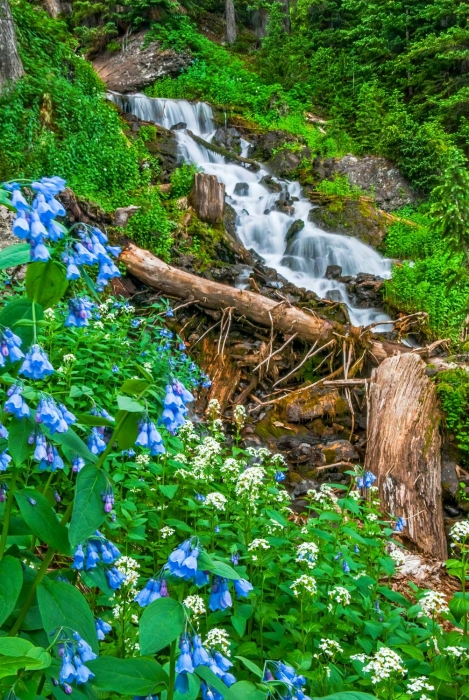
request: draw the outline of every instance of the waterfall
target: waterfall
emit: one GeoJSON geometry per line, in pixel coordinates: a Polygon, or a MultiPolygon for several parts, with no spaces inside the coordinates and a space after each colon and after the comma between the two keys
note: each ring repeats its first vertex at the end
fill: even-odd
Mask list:
{"type": "MultiPolygon", "coordinates": [[[[150,98],[142,94],[124,95],[109,92],[107,97],[126,113],[131,113],[141,120],[155,123],[174,131],[181,161],[198,164],[205,173],[216,175],[219,181],[225,184],[227,201],[236,211],[237,234],[247,250],[252,248],[265,259],[267,265],[275,269],[284,277],[296,285],[313,291],[322,297],[341,301],[348,305],[351,322],[355,325],[365,325],[390,318],[379,309],[362,309],[353,307],[344,283],[323,278],[328,265],[341,265],[343,275],[355,276],[359,273],[369,273],[385,278],[390,278],[391,261],[382,257],[373,249],[352,237],[324,232],[307,218],[312,206],[304,195],[298,182],[275,178],[282,188],[283,194],[290,199],[295,211],[293,215],[272,208],[280,194],[273,194],[259,181],[270,173],[264,168],[254,173],[235,163],[225,162],[225,158],[198,144],[186,133],[186,128],[210,143],[216,128],[212,107],[205,103],[192,103],[185,100],[150,98]],[[286,234],[293,221],[302,219],[305,225],[290,244],[286,245],[286,234]]],[[[249,143],[243,140],[243,156],[248,152],[249,143]]],[[[391,329],[388,324],[383,330],[391,329]]]]}

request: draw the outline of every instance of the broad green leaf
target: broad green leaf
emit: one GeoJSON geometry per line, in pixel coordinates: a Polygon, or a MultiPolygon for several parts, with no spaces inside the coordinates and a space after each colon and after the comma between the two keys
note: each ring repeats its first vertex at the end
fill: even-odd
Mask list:
{"type": "Polygon", "coordinates": [[[204,570],[208,571],[219,576],[232,580],[238,580],[241,578],[234,568],[225,563],[212,558],[204,551],[199,553],[198,562],[198,568],[204,570]]]}
{"type": "Polygon", "coordinates": [[[134,413],[143,413],[145,410],[145,406],[131,398],[123,395],[117,395],[117,402],[119,410],[134,413]]]}
{"type": "MultiPolygon", "coordinates": [[[[209,667],[203,666],[198,666],[195,670],[196,674],[209,685],[213,687],[216,690],[223,696],[224,700],[234,700],[231,691],[223,682],[209,667]]],[[[243,700],[243,698],[239,697],[239,700],[243,700]]]]}
{"type": "Polygon", "coordinates": [[[9,246],[0,251],[0,270],[28,263],[30,262],[30,245],[27,243],[9,246]]]}
{"type": "Polygon", "coordinates": [[[140,621],[139,631],[140,649],[141,655],[152,655],[165,648],[181,634],[184,628],[185,618],[185,613],[184,608],[181,603],[171,598],[162,598],[155,601],[145,608],[140,621]]]}
{"type": "Polygon", "coordinates": [[[376,700],[376,696],[367,693],[356,691],[343,691],[319,698],[317,697],[313,697],[312,700],[376,700]]]}
{"type": "Polygon", "coordinates": [[[121,387],[120,391],[135,396],[142,394],[147,389],[151,386],[150,382],[144,379],[130,379],[125,381],[121,387]]]}
{"type": "Polygon", "coordinates": [[[81,573],[81,579],[85,585],[86,585],[90,588],[98,588],[108,597],[112,597],[114,594],[114,590],[110,587],[105,571],[100,567],[98,566],[87,571],[83,570],[81,573]]]}
{"type": "Polygon", "coordinates": [[[10,210],[16,212],[16,209],[11,203],[9,192],[3,189],[0,189],[0,205],[7,207],[10,210]]]}
{"type": "MultiPolygon", "coordinates": [[[[122,425],[117,437],[117,443],[120,450],[124,450],[129,449],[134,446],[139,432],[138,427],[140,419],[140,414],[131,412],[126,415],[123,425],[122,425]]],[[[125,411],[119,411],[116,416],[116,423],[118,423],[125,414],[125,411]]]]}
{"type": "Polygon", "coordinates": [[[53,260],[46,262],[37,262],[31,263],[28,267],[25,281],[27,294],[30,299],[41,305],[44,310],[56,304],[61,300],[67,289],[68,283],[64,266],[53,260]]]}
{"type": "MultiPolygon", "coordinates": [[[[78,423],[82,425],[97,426],[103,426],[113,428],[115,427],[115,422],[105,418],[98,416],[86,414],[78,414],[76,417],[78,423]]],[[[80,392],[80,396],[83,394],[80,392]]],[[[76,389],[76,387],[71,387],[74,388],[76,389]]]]}
{"type": "Polygon", "coordinates": [[[264,674],[263,673],[262,669],[256,664],[250,660],[242,656],[236,656],[235,658],[239,659],[246,667],[249,670],[262,680],[264,674]]]}
{"type": "MultiPolygon", "coordinates": [[[[50,437],[55,443],[59,444],[68,452],[70,457],[77,455],[81,456],[85,461],[94,463],[97,462],[97,456],[92,453],[80,437],[74,432],[72,428],[70,428],[64,433],[55,433],[50,437]]],[[[43,428],[44,432],[49,432],[43,428]]]]}
{"type": "Polygon", "coordinates": [[[355,514],[360,514],[360,506],[357,501],[353,498],[343,498],[336,501],[341,509],[346,509],[355,514]]]}
{"type": "Polygon", "coordinates": [[[84,467],[78,474],[76,482],[75,495],[72,516],[69,531],[69,537],[72,548],[82,542],[95,532],[102,524],[106,516],[103,506],[102,495],[106,488],[108,483],[106,475],[102,469],[98,469],[92,465],[84,467]]]}
{"type": "MultiPolygon", "coordinates": [[[[24,353],[29,348],[33,341],[33,326],[23,326],[15,327],[17,323],[25,319],[32,320],[32,312],[33,304],[28,298],[19,298],[8,303],[0,312],[0,327],[11,327],[23,341],[21,348],[24,353]]],[[[43,320],[43,310],[41,306],[35,303],[35,311],[36,321],[43,320]]]]}
{"type": "Polygon", "coordinates": [[[265,700],[268,696],[267,691],[260,690],[249,681],[239,681],[229,688],[229,694],[230,700],[265,700]]]}
{"type": "Polygon", "coordinates": [[[201,683],[199,677],[195,674],[188,674],[189,687],[187,693],[182,694],[175,690],[174,700],[196,700],[199,696],[200,687],[201,683]]]}
{"type": "Polygon", "coordinates": [[[29,641],[21,638],[3,637],[0,640],[0,677],[11,675],[21,668],[29,670],[41,670],[49,667],[51,663],[51,658],[50,654],[40,647],[36,647],[29,641]]]}
{"type": "MultiPolygon", "coordinates": [[[[23,577],[22,568],[19,560],[11,556],[6,555],[0,562],[0,626],[4,623],[14,609],[23,584],[23,577]]],[[[2,639],[0,637],[0,653],[7,653],[1,651],[1,643],[2,639]]]]}
{"type": "Polygon", "coordinates": [[[469,614],[469,593],[456,592],[454,596],[449,602],[449,608],[452,614],[457,621],[459,621],[464,618],[465,615],[469,614]]]}
{"type": "Polygon", "coordinates": [[[92,613],[82,593],[71,584],[57,581],[52,581],[46,578],[38,587],[37,592],[38,603],[44,629],[48,635],[58,628],[63,626],[78,632],[83,639],[88,642],[96,653],[98,652],[98,643],[94,618],[92,613]]]}
{"type": "Polygon", "coordinates": [[[393,560],[389,557],[379,557],[378,560],[382,568],[387,575],[390,576],[394,575],[395,571],[395,565],[393,560]]]}
{"type": "Polygon", "coordinates": [[[108,656],[104,656],[86,663],[95,676],[91,684],[101,691],[116,692],[122,695],[136,695],[145,696],[157,693],[156,686],[168,683],[168,677],[159,663],[152,659],[140,658],[121,659],[108,656]]]}
{"type": "Polygon", "coordinates": [[[246,619],[240,616],[232,615],[230,619],[233,626],[239,636],[239,637],[243,637],[246,627],[246,623],[247,623],[246,619]]]}
{"type": "Polygon", "coordinates": [[[33,447],[27,443],[32,431],[32,426],[28,419],[19,419],[13,416],[8,427],[9,432],[8,443],[8,450],[14,461],[17,467],[23,464],[32,453],[33,447]]]}
{"type": "Polygon", "coordinates": [[[410,604],[408,600],[402,594],[387,587],[383,586],[378,588],[378,592],[382,594],[385,597],[392,602],[396,603],[401,606],[407,608],[410,604]]]}
{"type": "Polygon", "coordinates": [[[25,489],[15,492],[15,497],[23,519],[31,530],[41,541],[45,542],[61,553],[68,555],[70,554],[70,547],[67,529],[59,522],[56,514],[45,497],[40,493],[32,489],[25,489]],[[35,505],[31,504],[35,501],[35,505]]]}
{"type": "Polygon", "coordinates": [[[175,495],[178,490],[179,486],[178,484],[171,484],[163,485],[159,484],[159,489],[167,499],[171,500],[175,495]]]}
{"type": "Polygon", "coordinates": [[[420,648],[413,644],[398,644],[397,647],[411,658],[416,659],[423,662],[425,658],[424,654],[420,648]]]}

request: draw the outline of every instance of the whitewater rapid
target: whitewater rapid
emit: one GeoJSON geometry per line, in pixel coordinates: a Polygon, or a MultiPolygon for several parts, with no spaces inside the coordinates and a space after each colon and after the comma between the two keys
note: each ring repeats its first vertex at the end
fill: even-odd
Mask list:
{"type": "MultiPolygon", "coordinates": [[[[261,182],[262,178],[271,175],[264,167],[255,173],[236,163],[226,161],[224,157],[195,142],[187,130],[210,143],[217,129],[212,109],[207,103],[157,98],[150,98],[142,94],[124,95],[109,92],[107,97],[125,112],[135,115],[139,120],[152,122],[172,130],[177,140],[180,162],[193,163],[202,168],[205,173],[215,175],[225,186],[227,200],[236,212],[237,235],[247,249],[253,249],[263,258],[268,266],[277,270],[282,276],[296,285],[313,291],[321,297],[342,301],[347,305],[352,324],[359,326],[390,320],[388,316],[380,309],[361,309],[353,306],[344,283],[324,278],[328,265],[340,265],[343,276],[356,276],[360,271],[389,279],[391,270],[391,261],[384,258],[356,238],[324,232],[308,219],[312,204],[303,194],[299,182],[273,177],[281,185],[283,194],[293,198],[294,214],[290,215],[272,208],[282,194],[270,192],[261,182]],[[292,223],[299,219],[303,220],[304,226],[287,249],[286,234],[292,223]]],[[[243,156],[247,155],[250,143],[242,140],[243,156]]],[[[384,325],[381,330],[391,330],[391,325],[384,325]]]]}

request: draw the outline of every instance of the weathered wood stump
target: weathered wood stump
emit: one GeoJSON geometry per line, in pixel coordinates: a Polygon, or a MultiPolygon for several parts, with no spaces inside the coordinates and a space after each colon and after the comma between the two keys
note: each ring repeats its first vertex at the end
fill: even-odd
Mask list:
{"type": "Polygon", "coordinates": [[[447,551],[444,529],[441,490],[441,441],[439,431],[439,411],[435,388],[425,373],[426,365],[417,354],[406,353],[386,359],[372,374],[368,387],[369,412],[368,421],[368,437],[365,467],[378,477],[378,484],[384,510],[393,515],[405,518],[407,524],[402,533],[403,537],[424,551],[439,559],[446,559],[447,551]]]}
{"type": "Polygon", "coordinates": [[[11,11],[8,0],[0,0],[0,93],[9,82],[13,82],[19,79],[24,73],[23,66],[18,51],[15,28],[11,11]]]}
{"type": "Polygon", "coordinates": [[[215,175],[209,175],[202,173],[196,173],[195,178],[194,187],[191,196],[191,201],[198,216],[201,220],[214,224],[223,222],[225,196],[225,184],[219,183],[215,175]]]}

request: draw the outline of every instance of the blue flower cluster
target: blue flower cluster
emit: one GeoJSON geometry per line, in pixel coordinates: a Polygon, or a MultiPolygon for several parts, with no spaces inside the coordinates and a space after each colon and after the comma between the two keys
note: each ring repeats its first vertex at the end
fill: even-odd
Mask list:
{"type": "Polygon", "coordinates": [[[111,633],[112,629],[111,625],[104,621],[100,618],[96,618],[95,623],[98,640],[103,641],[106,634],[111,633]]]}
{"type": "Polygon", "coordinates": [[[76,474],[80,472],[81,470],[85,465],[85,461],[81,456],[77,455],[75,455],[72,460],[72,472],[76,474]]]}
{"type": "Polygon", "coordinates": [[[407,524],[406,519],[402,517],[398,517],[396,522],[395,524],[394,531],[395,533],[399,533],[403,531],[407,524]]]}
{"type": "Polygon", "coordinates": [[[44,424],[49,430],[51,434],[57,433],[64,433],[68,431],[69,427],[76,422],[76,416],[68,410],[64,404],[57,405],[53,398],[45,396],[41,398],[37,408],[35,420],[38,424],[44,424]]]}
{"type": "Polygon", "coordinates": [[[117,567],[106,568],[106,566],[114,564],[117,559],[121,556],[120,552],[114,544],[108,540],[98,531],[96,531],[93,538],[89,538],[84,544],[79,544],[76,548],[71,568],[78,571],[94,569],[100,563],[104,568],[108,581],[110,587],[114,590],[118,589],[125,580],[125,575],[118,571],[117,567]]]}
{"type": "Polygon", "coordinates": [[[22,343],[22,339],[11,331],[9,328],[5,328],[0,335],[0,367],[5,367],[5,359],[8,358],[12,363],[24,358],[24,354],[20,348],[22,343]]]}
{"type": "Polygon", "coordinates": [[[94,307],[93,303],[85,297],[73,298],[68,301],[68,315],[64,324],[67,327],[84,327],[89,325],[89,320],[92,316],[92,311],[94,307]]]}
{"type": "Polygon", "coordinates": [[[370,471],[366,471],[363,476],[357,477],[357,487],[361,490],[365,488],[370,488],[373,484],[377,477],[372,473],[370,471]]]}
{"type": "Polygon", "coordinates": [[[3,450],[0,454],[0,472],[6,471],[12,458],[11,457],[6,451],[7,450],[3,450]]]}
{"type": "Polygon", "coordinates": [[[110,513],[114,505],[114,495],[111,487],[109,485],[101,495],[103,503],[103,508],[105,513],[110,513]]]}
{"type": "Polygon", "coordinates": [[[64,690],[67,694],[71,693],[70,683],[76,681],[77,686],[83,684],[95,676],[85,664],[86,662],[94,660],[98,657],[92,650],[91,646],[84,640],[80,636],[77,632],[73,632],[73,641],[59,642],[59,655],[62,659],[62,665],[60,670],[59,679],[64,686],[64,690]]]}
{"type": "Polygon", "coordinates": [[[21,384],[12,384],[6,392],[9,398],[7,400],[4,405],[4,411],[13,415],[18,418],[22,418],[30,416],[30,409],[22,397],[23,388],[21,384]]]}
{"type": "Polygon", "coordinates": [[[17,214],[12,227],[13,232],[17,237],[30,243],[30,260],[46,262],[50,257],[50,253],[45,244],[44,240],[56,241],[63,237],[64,228],[54,220],[58,216],[64,216],[66,212],[62,204],[56,199],[56,195],[64,190],[66,182],[58,176],[50,178],[44,176],[40,181],[32,182],[29,186],[36,194],[30,206],[21,191],[21,185],[15,182],[3,183],[3,187],[12,193],[11,205],[16,209],[17,214]]]}
{"type": "MultiPolygon", "coordinates": [[[[198,666],[206,666],[229,687],[235,683],[236,679],[228,670],[233,666],[232,662],[218,651],[207,650],[203,645],[200,636],[196,634],[191,639],[188,633],[180,636],[179,646],[181,651],[176,663],[176,675],[175,687],[178,692],[185,695],[189,689],[189,685],[188,674],[192,674],[198,666]]],[[[213,698],[223,698],[223,695],[217,693],[213,698]]]]}
{"type": "Polygon", "coordinates": [[[104,427],[93,427],[89,436],[87,440],[87,445],[89,449],[93,454],[97,455],[102,453],[106,448],[106,442],[104,439],[104,427]]]}
{"type": "Polygon", "coordinates": [[[19,373],[30,379],[41,380],[50,375],[55,371],[49,360],[46,352],[37,344],[33,344],[27,353],[19,371],[19,373]]]}
{"type": "Polygon", "coordinates": [[[81,276],[80,267],[84,265],[99,265],[99,269],[96,281],[97,290],[101,292],[108,283],[110,279],[121,276],[120,271],[113,262],[112,257],[116,257],[122,252],[120,248],[107,245],[109,237],[96,227],[91,227],[81,224],[82,230],[78,232],[79,240],[74,242],[72,246],[62,254],[62,259],[67,267],[66,277],[70,280],[78,280],[81,276]]]}
{"type": "Polygon", "coordinates": [[[37,431],[29,436],[28,441],[29,444],[35,444],[35,448],[33,457],[39,464],[39,469],[42,471],[48,471],[55,472],[59,469],[64,469],[64,463],[57,450],[53,445],[48,442],[45,436],[41,431],[37,431]]]}
{"type": "Polygon", "coordinates": [[[166,395],[164,401],[164,408],[161,419],[167,430],[173,435],[185,422],[185,417],[188,411],[187,404],[194,401],[194,396],[184,386],[179,380],[174,380],[172,384],[166,387],[166,395]]]}
{"type": "Polygon", "coordinates": [[[284,684],[288,689],[287,694],[283,694],[279,691],[279,697],[283,700],[312,700],[304,692],[304,688],[306,684],[305,676],[297,675],[294,668],[282,662],[272,661],[266,662],[266,668],[264,676],[264,682],[274,681],[277,680],[284,684]]]}
{"type": "Polygon", "coordinates": [[[169,571],[172,575],[187,581],[192,580],[198,586],[206,585],[209,581],[208,575],[205,571],[198,569],[198,559],[200,551],[197,538],[189,538],[177,547],[170,555],[164,569],[169,571]]]}
{"type": "Polygon", "coordinates": [[[139,432],[135,444],[138,446],[150,448],[150,452],[153,456],[166,453],[162,438],[154,423],[150,421],[147,417],[139,422],[139,432]]]}
{"type": "Polygon", "coordinates": [[[169,595],[166,582],[162,577],[155,579],[153,578],[149,580],[143,589],[136,595],[134,599],[141,607],[145,607],[159,598],[168,597],[169,595]]]}

